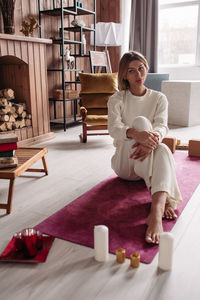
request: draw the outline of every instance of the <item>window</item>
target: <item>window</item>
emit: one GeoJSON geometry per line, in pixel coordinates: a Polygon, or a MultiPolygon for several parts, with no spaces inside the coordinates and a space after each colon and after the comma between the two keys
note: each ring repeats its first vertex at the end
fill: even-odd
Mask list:
{"type": "Polygon", "coordinates": [[[200,28],[199,30],[200,22],[199,23],[200,15],[200,0],[196,1],[182,0],[159,0],[159,40],[158,57],[158,61],[159,65],[195,65],[199,64],[199,59],[198,55],[200,49],[198,37],[200,34],[200,28]]]}

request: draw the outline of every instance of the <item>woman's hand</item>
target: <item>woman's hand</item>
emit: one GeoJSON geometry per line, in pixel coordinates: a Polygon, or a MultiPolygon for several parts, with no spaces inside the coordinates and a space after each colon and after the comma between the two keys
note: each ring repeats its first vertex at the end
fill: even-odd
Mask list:
{"type": "Polygon", "coordinates": [[[132,148],[136,148],[136,149],[130,156],[130,158],[136,159],[140,159],[138,160],[143,161],[152,151],[152,149],[143,145],[139,144],[140,143],[135,143],[132,147],[132,148]]]}
{"type": "Polygon", "coordinates": [[[135,141],[139,144],[143,145],[151,149],[155,149],[158,144],[159,140],[159,139],[158,135],[150,131],[140,131],[133,128],[129,128],[127,131],[127,137],[130,138],[135,139],[135,141]]]}
{"type": "Polygon", "coordinates": [[[135,136],[135,138],[136,142],[142,145],[151,149],[155,149],[158,144],[158,135],[157,135],[154,133],[150,131],[138,131],[135,136]]]}

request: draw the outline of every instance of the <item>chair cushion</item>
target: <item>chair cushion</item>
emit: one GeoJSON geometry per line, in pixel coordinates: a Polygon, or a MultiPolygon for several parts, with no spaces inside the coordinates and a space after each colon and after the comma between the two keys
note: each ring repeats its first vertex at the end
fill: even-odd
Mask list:
{"type": "Polygon", "coordinates": [[[88,125],[107,125],[108,121],[108,116],[106,115],[87,115],[85,120],[84,123],[88,125]]]}
{"type": "Polygon", "coordinates": [[[108,115],[108,109],[106,108],[88,108],[87,111],[87,115],[108,115]]]}
{"type": "Polygon", "coordinates": [[[83,94],[103,93],[107,93],[112,94],[118,91],[118,73],[99,73],[95,74],[89,73],[79,73],[79,76],[81,84],[81,89],[80,93],[83,94]]]}
{"type": "Polygon", "coordinates": [[[81,105],[88,109],[89,108],[107,108],[107,103],[109,99],[112,94],[104,94],[100,93],[102,94],[82,94],[81,97],[81,105]]]}

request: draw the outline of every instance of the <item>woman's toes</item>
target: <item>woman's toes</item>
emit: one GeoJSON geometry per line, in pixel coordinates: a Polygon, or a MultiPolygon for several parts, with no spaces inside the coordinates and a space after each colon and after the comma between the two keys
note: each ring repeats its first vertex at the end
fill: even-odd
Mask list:
{"type": "Polygon", "coordinates": [[[152,241],[154,244],[158,244],[159,242],[159,235],[160,234],[156,233],[155,234],[154,233],[152,237],[152,241]]]}
{"type": "Polygon", "coordinates": [[[145,239],[147,243],[152,244],[159,244],[159,235],[155,234],[153,234],[152,237],[148,235],[147,235],[145,239]]]}
{"type": "Polygon", "coordinates": [[[170,208],[170,219],[176,219],[177,217],[177,216],[172,208],[171,210],[170,208]]]}
{"type": "Polygon", "coordinates": [[[170,220],[178,218],[177,217],[177,216],[173,209],[170,207],[169,207],[165,210],[164,215],[164,216],[166,219],[170,219],[170,220]]]}
{"type": "Polygon", "coordinates": [[[147,243],[152,243],[152,240],[151,236],[146,236],[146,238],[145,239],[147,243]]]}

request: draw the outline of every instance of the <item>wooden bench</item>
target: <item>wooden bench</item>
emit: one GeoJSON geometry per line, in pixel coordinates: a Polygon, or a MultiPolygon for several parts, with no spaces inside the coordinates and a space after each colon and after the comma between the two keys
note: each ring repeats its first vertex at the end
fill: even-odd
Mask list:
{"type": "Polygon", "coordinates": [[[0,209],[6,209],[8,215],[11,211],[13,194],[14,189],[14,185],[15,179],[21,175],[25,172],[43,172],[47,175],[48,175],[48,171],[46,162],[45,158],[45,154],[48,152],[47,148],[41,148],[23,147],[19,147],[15,152],[15,154],[18,159],[18,166],[14,168],[10,168],[0,169],[0,179],[9,179],[10,181],[8,195],[8,199],[7,204],[4,204],[0,203],[0,209]],[[43,169],[30,168],[37,160],[42,159],[43,165],[43,169]]]}

